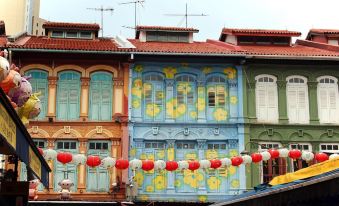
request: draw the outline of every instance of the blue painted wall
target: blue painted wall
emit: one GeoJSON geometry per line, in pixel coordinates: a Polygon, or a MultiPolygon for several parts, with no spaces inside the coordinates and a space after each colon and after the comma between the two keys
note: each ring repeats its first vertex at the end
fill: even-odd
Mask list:
{"type": "MultiPolygon", "coordinates": [[[[242,77],[241,67],[230,64],[216,64],[169,62],[148,62],[138,61],[130,68],[131,74],[130,84],[131,92],[129,104],[131,122],[129,126],[130,134],[130,159],[136,158],[140,159],[165,160],[197,160],[230,157],[237,155],[244,147],[243,143],[242,96],[242,87],[241,83],[242,77]]],[[[139,188],[138,200],[179,201],[192,201],[209,202],[226,199],[232,195],[237,194],[245,187],[244,169],[240,167],[231,167],[214,170],[180,171],[173,172],[161,171],[138,171],[134,174],[131,172],[139,188]]]]}

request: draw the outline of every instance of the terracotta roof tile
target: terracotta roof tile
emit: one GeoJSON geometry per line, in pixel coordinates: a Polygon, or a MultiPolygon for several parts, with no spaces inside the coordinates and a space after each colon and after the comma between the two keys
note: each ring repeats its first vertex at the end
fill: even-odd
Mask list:
{"type": "Polygon", "coordinates": [[[339,34],[339,30],[337,29],[312,29],[308,32],[311,33],[327,34],[339,34]]]}
{"type": "Polygon", "coordinates": [[[43,28],[57,28],[70,29],[87,30],[94,30],[98,31],[100,28],[101,27],[97,24],[80,23],[76,23],[58,22],[46,22],[43,24],[43,28]]]}
{"type": "Polygon", "coordinates": [[[239,35],[247,35],[266,36],[300,36],[301,34],[301,33],[296,31],[280,30],[275,30],[257,29],[246,29],[228,28],[223,28],[222,33],[222,34],[239,35]]]}
{"type": "Polygon", "coordinates": [[[214,44],[206,42],[181,43],[175,42],[140,42],[139,40],[133,39],[129,39],[129,40],[132,44],[136,46],[136,47],[135,51],[139,52],[143,52],[166,53],[177,53],[198,54],[241,54],[241,51],[233,50],[214,44]]]}
{"type": "Polygon", "coordinates": [[[170,31],[180,31],[193,32],[197,32],[200,30],[192,28],[178,27],[173,27],[157,26],[137,26],[137,29],[138,31],[143,30],[153,30],[170,31]]]}
{"type": "Polygon", "coordinates": [[[14,43],[9,46],[15,48],[35,49],[68,50],[75,50],[96,51],[125,51],[129,49],[119,49],[116,43],[111,39],[102,39],[102,38],[94,40],[72,39],[51,38],[43,37],[32,36],[28,38],[27,36],[28,40],[21,43],[19,41],[14,43]]]}

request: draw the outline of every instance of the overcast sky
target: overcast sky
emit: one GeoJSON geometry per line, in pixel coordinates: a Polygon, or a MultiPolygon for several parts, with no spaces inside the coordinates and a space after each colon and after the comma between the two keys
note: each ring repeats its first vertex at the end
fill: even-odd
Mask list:
{"type": "MultiPolygon", "coordinates": [[[[204,14],[209,15],[204,17],[188,17],[188,27],[193,27],[199,29],[199,33],[195,35],[195,40],[204,41],[208,38],[218,40],[222,27],[241,28],[274,29],[285,29],[298,31],[302,32],[304,37],[310,28],[318,28],[339,29],[339,0],[145,0],[142,6],[138,5],[137,10],[137,21],[138,25],[177,26],[185,27],[184,17],[165,16],[165,14],[185,14],[185,4],[188,3],[188,14],[204,14]],[[319,2],[317,6],[315,2],[319,2]]],[[[40,17],[50,21],[74,22],[89,23],[101,23],[101,12],[85,9],[88,8],[114,8],[113,13],[109,12],[104,12],[104,36],[114,36],[120,34],[128,38],[134,38],[134,30],[122,26],[134,27],[134,4],[130,4],[120,5],[119,3],[135,1],[133,0],[41,0],[40,17]]]]}

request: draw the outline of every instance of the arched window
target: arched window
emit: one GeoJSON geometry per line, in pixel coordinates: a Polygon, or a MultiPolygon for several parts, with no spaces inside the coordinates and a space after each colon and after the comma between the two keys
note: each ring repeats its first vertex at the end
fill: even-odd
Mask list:
{"type": "Polygon", "coordinates": [[[75,120],[79,119],[80,103],[80,74],[76,72],[70,71],[67,71],[59,73],[58,77],[59,77],[58,83],[57,98],[57,119],[60,120],[75,120]]]}
{"type": "Polygon", "coordinates": [[[322,76],[317,79],[318,83],[317,89],[318,103],[318,111],[320,122],[321,123],[337,123],[338,121],[338,90],[337,79],[333,77],[329,76],[322,76]]]}
{"type": "Polygon", "coordinates": [[[275,77],[271,75],[260,75],[255,78],[256,82],[256,86],[255,90],[256,96],[256,107],[257,117],[258,121],[263,122],[274,122],[272,123],[278,122],[278,99],[277,90],[276,77],[275,77]]]}
{"type": "Polygon", "coordinates": [[[287,83],[287,87],[286,91],[287,95],[287,105],[289,121],[291,123],[308,123],[309,121],[309,112],[308,93],[307,80],[305,77],[299,76],[290,76],[286,78],[287,83]]]}
{"type": "Polygon", "coordinates": [[[160,121],[164,119],[164,101],[165,97],[164,86],[164,79],[162,75],[154,73],[150,73],[145,75],[143,80],[144,82],[143,86],[144,92],[144,119],[150,121],[160,121]]]}
{"type": "Polygon", "coordinates": [[[209,77],[208,77],[206,81],[207,91],[207,103],[208,101],[207,110],[207,118],[208,120],[217,121],[226,121],[228,112],[226,111],[228,107],[228,100],[227,102],[228,91],[227,82],[225,77],[220,75],[214,75],[209,77]]]}
{"type": "Polygon", "coordinates": [[[92,74],[91,73],[90,88],[90,106],[89,119],[92,120],[99,120],[104,121],[111,120],[112,118],[112,90],[113,92],[112,85],[112,76],[110,73],[106,72],[96,72],[92,74]]]}
{"type": "Polygon", "coordinates": [[[191,75],[186,74],[184,75],[178,76],[176,79],[176,101],[175,112],[176,120],[181,121],[196,121],[197,117],[196,104],[196,88],[195,77],[191,75]]]}
{"type": "Polygon", "coordinates": [[[40,92],[41,92],[41,96],[39,96],[39,98],[41,102],[41,111],[38,117],[36,118],[40,120],[46,118],[48,99],[48,81],[47,76],[48,78],[48,74],[46,71],[40,70],[36,69],[38,70],[31,70],[25,73],[26,76],[31,76],[31,80],[30,78],[29,81],[31,84],[33,93],[40,92]]]}

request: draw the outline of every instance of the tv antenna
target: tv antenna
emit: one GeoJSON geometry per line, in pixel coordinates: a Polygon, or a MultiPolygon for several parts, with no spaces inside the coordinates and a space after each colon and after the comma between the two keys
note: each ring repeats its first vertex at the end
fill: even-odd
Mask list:
{"type": "Polygon", "coordinates": [[[167,16],[184,16],[186,24],[186,29],[188,26],[188,16],[193,16],[191,17],[196,16],[208,16],[208,15],[201,13],[203,14],[188,14],[188,7],[186,2],[186,7],[185,14],[164,14],[167,16]]]}
{"type": "Polygon", "coordinates": [[[137,6],[138,2],[142,7],[144,2],[145,4],[145,0],[134,0],[136,1],[125,2],[119,3],[119,5],[134,4],[134,28],[136,31],[137,23],[137,6]]]}
{"type": "Polygon", "coordinates": [[[104,35],[104,30],[103,19],[103,15],[104,11],[110,11],[112,16],[114,9],[111,7],[103,8],[103,6],[99,7],[101,8],[86,8],[89,10],[100,11],[101,13],[101,27],[100,29],[102,33],[102,38],[104,35]]]}

